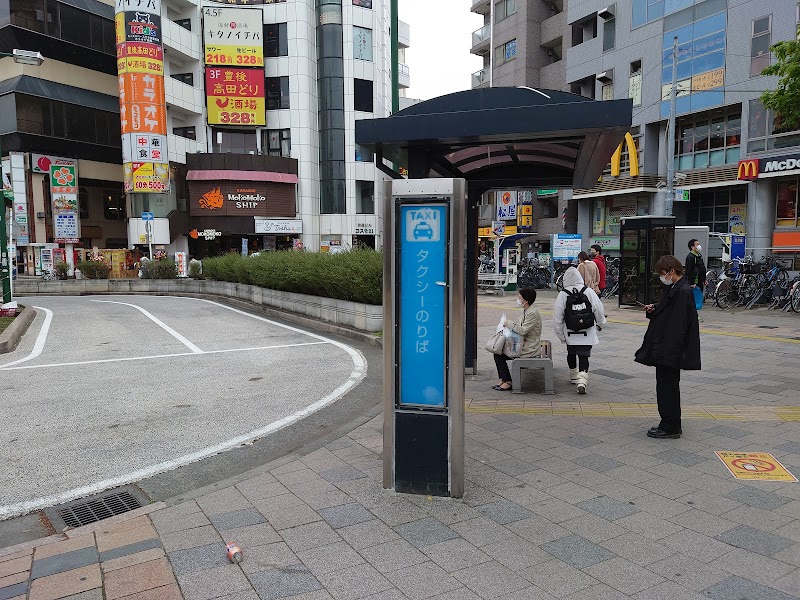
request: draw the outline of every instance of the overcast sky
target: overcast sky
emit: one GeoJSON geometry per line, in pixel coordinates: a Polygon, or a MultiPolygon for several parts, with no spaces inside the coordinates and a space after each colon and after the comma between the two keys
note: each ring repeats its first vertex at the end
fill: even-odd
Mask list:
{"type": "Polygon", "coordinates": [[[406,62],[409,66],[411,85],[405,95],[425,100],[452,92],[470,89],[471,84],[470,74],[483,68],[481,58],[469,53],[471,45],[471,33],[483,26],[483,16],[469,12],[473,0],[399,0],[399,18],[410,25],[411,45],[406,51],[406,62]]]}

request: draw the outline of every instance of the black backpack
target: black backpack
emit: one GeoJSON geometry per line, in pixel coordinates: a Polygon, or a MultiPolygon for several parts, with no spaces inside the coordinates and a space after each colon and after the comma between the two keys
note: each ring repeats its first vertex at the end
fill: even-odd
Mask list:
{"type": "MultiPolygon", "coordinates": [[[[595,325],[595,319],[592,304],[585,294],[586,286],[579,290],[575,289],[571,291],[564,290],[567,295],[564,322],[569,332],[577,333],[590,328],[595,325]]],[[[584,331],[583,335],[587,335],[584,331]]]]}

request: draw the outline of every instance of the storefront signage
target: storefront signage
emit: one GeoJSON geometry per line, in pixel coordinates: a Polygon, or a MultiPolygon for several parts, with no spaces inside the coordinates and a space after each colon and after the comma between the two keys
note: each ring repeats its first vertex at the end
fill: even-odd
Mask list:
{"type": "Polygon", "coordinates": [[[749,159],[747,160],[741,160],[738,162],[737,177],[738,180],[753,180],[758,178],[759,170],[759,159],[749,159]]]}
{"type": "Polygon", "coordinates": [[[373,224],[365,223],[357,223],[355,229],[355,235],[375,235],[375,228],[373,224]]]}
{"type": "Polygon", "coordinates": [[[266,210],[267,188],[265,182],[249,182],[239,183],[223,181],[224,182],[191,182],[190,187],[190,214],[197,216],[247,216],[260,217],[267,216],[266,210]]]}
{"type": "Polygon", "coordinates": [[[616,177],[620,175],[621,171],[621,159],[623,144],[625,144],[630,164],[629,171],[631,177],[639,175],[638,153],[635,142],[630,132],[626,132],[623,140],[619,145],[612,156],[611,161],[611,176],[616,177]]]}
{"type": "Polygon", "coordinates": [[[234,68],[219,68],[207,67],[206,72],[206,86],[208,117],[208,124],[259,125],[266,125],[265,76],[263,68],[250,69],[234,68]]]}
{"type": "Polygon", "coordinates": [[[792,170],[800,168],[800,158],[788,158],[781,157],[773,159],[761,159],[762,165],[761,172],[766,173],[779,172],[792,170]]]}
{"type": "Polygon", "coordinates": [[[76,159],[59,157],[56,156],[31,153],[31,171],[34,173],[50,174],[50,168],[51,164],[59,166],[67,166],[76,165],[77,163],[76,159]]]}
{"type": "Polygon", "coordinates": [[[264,63],[263,52],[263,24],[261,11],[238,8],[221,8],[207,7],[203,9],[204,19],[204,52],[206,65],[221,65],[263,67],[264,63]]]}
{"type": "Polygon", "coordinates": [[[77,169],[76,165],[60,165],[50,164],[50,181],[53,218],[53,236],[57,243],[76,243],[72,241],[80,238],[80,230],[77,169]]]}
{"type": "Polygon", "coordinates": [[[302,220],[270,219],[255,219],[255,234],[262,234],[285,235],[299,234],[303,234],[302,220]]]}
{"type": "Polygon", "coordinates": [[[225,4],[230,5],[240,5],[244,6],[257,5],[268,5],[272,4],[283,3],[287,0],[208,0],[212,2],[225,4]]]}
{"type": "Polygon", "coordinates": [[[674,189],[674,197],[673,202],[690,202],[690,190],[686,189],[674,189]]]}
{"type": "Polygon", "coordinates": [[[163,71],[163,53],[161,29],[161,0],[116,0],[115,23],[120,109],[124,187],[126,192],[166,193],[169,189],[169,164],[167,152],[167,126],[163,71]]]}
{"type": "Polygon", "coordinates": [[[576,259],[582,248],[582,238],[580,234],[554,234],[552,245],[552,256],[554,260],[561,260],[565,259],[572,260],[576,259]]]}
{"type": "Polygon", "coordinates": [[[599,245],[604,251],[609,250],[619,250],[619,238],[616,236],[597,236],[589,238],[589,245],[599,245]]]}
{"type": "Polygon", "coordinates": [[[399,218],[400,228],[399,278],[400,288],[399,379],[399,404],[444,407],[447,366],[446,344],[447,326],[447,288],[444,284],[447,278],[447,208],[442,205],[401,205],[399,218]]]}
{"type": "Polygon", "coordinates": [[[553,196],[558,194],[558,190],[550,190],[545,189],[541,190],[536,190],[536,195],[540,197],[545,196],[553,196]]]}
{"type": "Polygon", "coordinates": [[[205,229],[201,232],[197,232],[198,235],[194,237],[202,236],[205,240],[209,241],[222,236],[222,232],[218,231],[214,229],[205,229]]]}
{"type": "Polygon", "coordinates": [[[724,85],[724,68],[720,68],[695,75],[691,78],[691,89],[692,93],[699,91],[709,90],[720,87],[724,85]]]}
{"type": "Polygon", "coordinates": [[[501,191],[496,193],[497,203],[497,220],[509,220],[516,219],[517,195],[515,191],[501,191]]]}
{"type": "Polygon", "coordinates": [[[733,234],[737,236],[742,236],[747,234],[747,204],[731,204],[729,207],[729,233],[733,234]]]}
{"type": "MultiPolygon", "coordinates": [[[[482,227],[478,229],[478,238],[487,238],[496,237],[492,231],[492,227],[482,227]]],[[[505,225],[505,229],[503,235],[506,236],[513,235],[519,232],[516,225],[505,225]]]]}

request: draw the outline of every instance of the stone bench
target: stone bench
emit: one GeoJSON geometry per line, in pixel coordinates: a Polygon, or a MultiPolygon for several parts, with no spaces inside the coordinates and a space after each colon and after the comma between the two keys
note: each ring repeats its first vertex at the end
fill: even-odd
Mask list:
{"type": "Polygon", "coordinates": [[[540,357],[536,358],[519,358],[513,359],[511,363],[512,385],[512,393],[522,393],[521,382],[521,369],[543,369],[544,373],[545,385],[544,394],[554,394],[554,373],[552,357],[552,348],[550,340],[540,340],[540,357]]]}

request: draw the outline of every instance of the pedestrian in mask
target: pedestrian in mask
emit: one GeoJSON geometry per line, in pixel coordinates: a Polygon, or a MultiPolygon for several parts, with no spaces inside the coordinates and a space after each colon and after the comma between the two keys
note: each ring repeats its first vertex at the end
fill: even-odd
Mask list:
{"type": "Polygon", "coordinates": [[[685,265],[686,278],[695,295],[696,301],[696,306],[699,311],[702,307],[702,299],[706,284],[706,268],[701,253],[702,247],[697,239],[693,239],[688,242],[689,252],[686,258],[685,265]]]}

